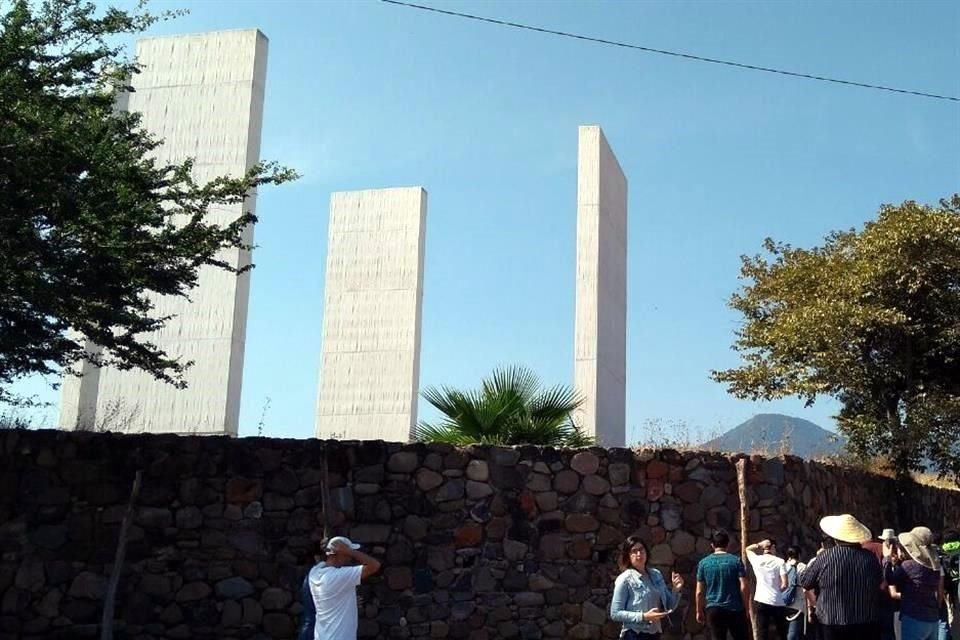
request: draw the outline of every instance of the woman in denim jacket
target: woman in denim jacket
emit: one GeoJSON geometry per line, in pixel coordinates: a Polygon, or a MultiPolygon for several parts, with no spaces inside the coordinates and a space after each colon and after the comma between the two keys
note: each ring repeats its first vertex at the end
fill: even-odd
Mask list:
{"type": "Polygon", "coordinates": [[[661,619],[666,617],[679,604],[680,592],[684,583],[681,575],[674,571],[671,578],[672,589],[668,588],[660,571],[647,565],[649,551],[645,542],[638,536],[629,536],[621,546],[618,565],[622,572],[616,579],[610,610],[611,619],[624,624],[620,636],[621,640],[657,640],[661,633],[661,619]]]}

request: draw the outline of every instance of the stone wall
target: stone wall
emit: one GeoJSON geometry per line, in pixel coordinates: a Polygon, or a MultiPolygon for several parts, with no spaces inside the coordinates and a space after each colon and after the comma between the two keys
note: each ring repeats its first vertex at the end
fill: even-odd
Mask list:
{"type": "MultiPolygon", "coordinates": [[[[718,454],[589,449],[577,452],[525,447],[515,449],[285,440],[15,431],[0,431],[0,639],[96,636],[108,577],[134,472],[143,469],[143,482],[117,600],[117,638],[293,638],[300,607],[297,599],[311,536],[322,528],[321,485],[323,455],[329,460],[330,526],[362,543],[384,562],[383,572],[361,587],[361,638],[613,638],[618,632],[607,616],[617,545],[633,531],[649,540],[654,565],[679,570],[687,580],[683,604],[667,626],[666,638],[703,637],[690,605],[696,561],[709,550],[705,536],[712,526],[740,527],[734,459],[718,454]]],[[[748,470],[751,541],[770,535],[784,542],[800,543],[806,556],[815,549],[817,519],[824,513],[854,511],[872,528],[925,523],[936,529],[960,521],[960,493],[911,487],[916,522],[896,523],[892,480],[796,460],[751,458],[748,470]]]]}

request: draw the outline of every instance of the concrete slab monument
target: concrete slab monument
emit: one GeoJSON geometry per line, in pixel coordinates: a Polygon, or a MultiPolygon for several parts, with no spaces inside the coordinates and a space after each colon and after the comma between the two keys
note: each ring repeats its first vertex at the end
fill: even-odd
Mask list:
{"type": "Polygon", "coordinates": [[[417,419],[424,249],[427,194],[422,187],[411,187],[334,193],[331,197],[328,248],[326,268],[322,358],[315,427],[318,439],[374,439],[408,442],[417,419]]]}
{"type": "Polygon", "coordinates": [[[578,424],[586,433],[595,436],[601,447],[625,446],[626,337],[627,180],[599,126],[580,126],[579,130],[578,161],[575,349],[575,387],[585,400],[575,417],[578,424]]]}
{"type": "MultiPolygon", "coordinates": [[[[187,372],[188,389],[177,389],[143,372],[106,369],[64,381],[60,423],[63,428],[96,427],[134,431],[225,434],[237,435],[249,290],[249,274],[238,276],[213,268],[204,268],[189,301],[179,298],[157,298],[155,312],[160,315],[174,314],[176,318],[149,339],[172,355],[196,362],[187,372]]],[[[259,30],[241,30],[144,39],[137,42],[136,57],[144,69],[131,80],[135,91],[124,96],[117,107],[142,113],[142,126],[165,141],[155,153],[160,162],[179,162],[189,157],[195,158],[194,176],[200,183],[221,175],[241,175],[259,161],[268,40],[259,30]]],[[[243,205],[217,207],[209,215],[222,222],[234,221],[244,208],[255,211],[255,195],[243,205]]],[[[250,264],[250,252],[234,249],[221,256],[236,268],[250,264]]],[[[253,243],[253,228],[245,230],[245,241],[253,243]]]]}

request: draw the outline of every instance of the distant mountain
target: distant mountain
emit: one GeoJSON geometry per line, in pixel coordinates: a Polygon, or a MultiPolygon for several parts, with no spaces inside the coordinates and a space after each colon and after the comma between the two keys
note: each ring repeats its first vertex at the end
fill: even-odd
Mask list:
{"type": "Polygon", "coordinates": [[[807,420],[780,414],[758,414],[722,435],[703,444],[705,448],[733,452],[756,453],[775,455],[782,452],[806,458],[815,458],[840,453],[845,443],[843,436],[825,429],[807,420]]]}

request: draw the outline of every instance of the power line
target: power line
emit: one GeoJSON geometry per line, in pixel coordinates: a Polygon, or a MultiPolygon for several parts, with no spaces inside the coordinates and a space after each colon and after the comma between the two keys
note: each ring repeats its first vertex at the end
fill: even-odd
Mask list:
{"type": "Polygon", "coordinates": [[[396,0],[379,0],[388,4],[492,24],[612,46],[703,62],[812,80],[916,96],[935,99],[960,102],[960,97],[943,95],[859,82],[797,72],[701,56],[680,52],[660,49],[629,43],[604,39],[487,17],[448,10],[396,0]]]}

